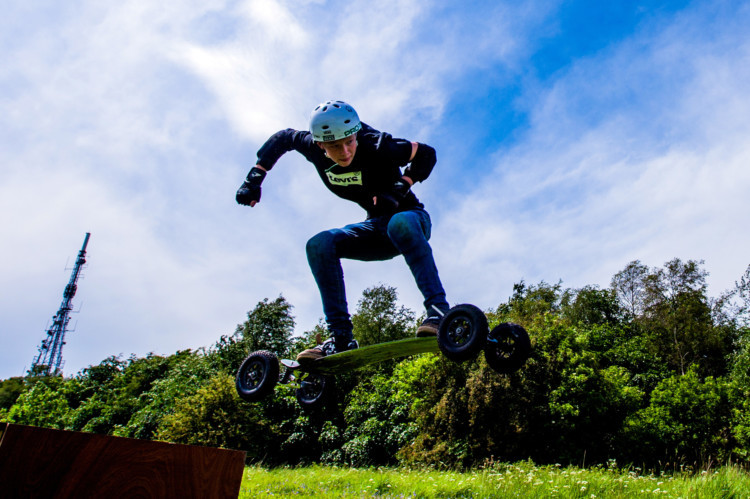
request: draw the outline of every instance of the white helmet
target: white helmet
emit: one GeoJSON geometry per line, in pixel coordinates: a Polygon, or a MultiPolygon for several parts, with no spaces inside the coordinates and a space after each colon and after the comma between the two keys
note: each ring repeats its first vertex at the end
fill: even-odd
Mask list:
{"type": "Polygon", "coordinates": [[[353,107],[346,103],[341,101],[328,101],[319,105],[312,111],[310,119],[310,130],[313,136],[314,141],[319,142],[329,142],[345,138],[354,134],[359,131],[362,127],[359,117],[353,107]]]}

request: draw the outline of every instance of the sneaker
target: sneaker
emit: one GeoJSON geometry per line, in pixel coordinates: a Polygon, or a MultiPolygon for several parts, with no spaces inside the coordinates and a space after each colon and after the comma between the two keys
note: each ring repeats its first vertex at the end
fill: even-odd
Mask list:
{"type": "MultiPolygon", "coordinates": [[[[335,343],[332,337],[321,344],[305,350],[298,354],[297,358],[297,362],[304,362],[317,360],[329,355],[331,355],[340,352],[336,348],[335,343]]],[[[348,350],[357,349],[359,345],[356,340],[352,340],[347,346],[347,348],[340,350],[341,352],[348,350]]]]}
{"type": "Polygon", "coordinates": [[[435,316],[430,316],[425,319],[418,328],[416,332],[416,337],[436,337],[438,333],[439,325],[440,327],[441,317],[437,315],[433,315],[435,316]]]}

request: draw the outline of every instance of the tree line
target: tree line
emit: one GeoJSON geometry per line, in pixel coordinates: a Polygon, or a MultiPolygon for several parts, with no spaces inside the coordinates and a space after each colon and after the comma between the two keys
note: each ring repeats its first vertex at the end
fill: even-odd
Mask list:
{"type": "MultiPolygon", "coordinates": [[[[278,385],[272,397],[253,404],[239,400],[234,387],[234,373],[247,353],[265,348],[287,358],[313,344],[316,333],[326,334],[323,324],[295,337],[292,307],[283,297],[258,303],[236,330],[203,349],[124,359],[113,356],[70,377],[29,375],[0,382],[0,421],[120,436],[246,450],[250,461],[271,465],[321,463],[359,466],[396,464],[471,467],[490,461],[532,460],[537,463],[645,465],[651,468],[747,461],[750,457],[750,266],[731,290],[709,298],[703,261],[675,259],[653,269],[636,260],[612,277],[610,287],[563,288],[562,283],[514,284],[512,297],[487,313],[491,327],[502,322],[516,322],[528,329],[533,351],[524,368],[510,375],[499,375],[487,366],[483,356],[465,363],[452,363],[439,354],[426,354],[382,363],[336,377],[337,397],[324,411],[304,411],[298,406],[292,385],[278,385]]],[[[382,284],[365,290],[353,315],[354,333],[362,346],[411,336],[420,318],[399,304],[396,289],[382,284]]]]}

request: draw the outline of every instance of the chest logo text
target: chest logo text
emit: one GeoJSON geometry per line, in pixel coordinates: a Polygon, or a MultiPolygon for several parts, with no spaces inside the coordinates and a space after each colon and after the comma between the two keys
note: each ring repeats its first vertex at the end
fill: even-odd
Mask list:
{"type": "Polygon", "coordinates": [[[327,170],[326,174],[329,181],[332,185],[341,186],[359,185],[360,187],[362,184],[362,175],[360,171],[354,172],[349,172],[337,174],[327,170]]]}

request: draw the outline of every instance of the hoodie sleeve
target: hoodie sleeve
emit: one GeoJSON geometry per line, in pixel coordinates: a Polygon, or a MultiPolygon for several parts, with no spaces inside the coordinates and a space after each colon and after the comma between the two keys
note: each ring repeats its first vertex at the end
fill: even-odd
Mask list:
{"type": "Polygon", "coordinates": [[[299,131],[289,128],[279,131],[270,137],[257,152],[257,163],[267,170],[271,170],[281,156],[290,151],[295,150],[299,152],[309,160],[311,160],[316,152],[318,152],[311,135],[309,131],[299,131]]]}

